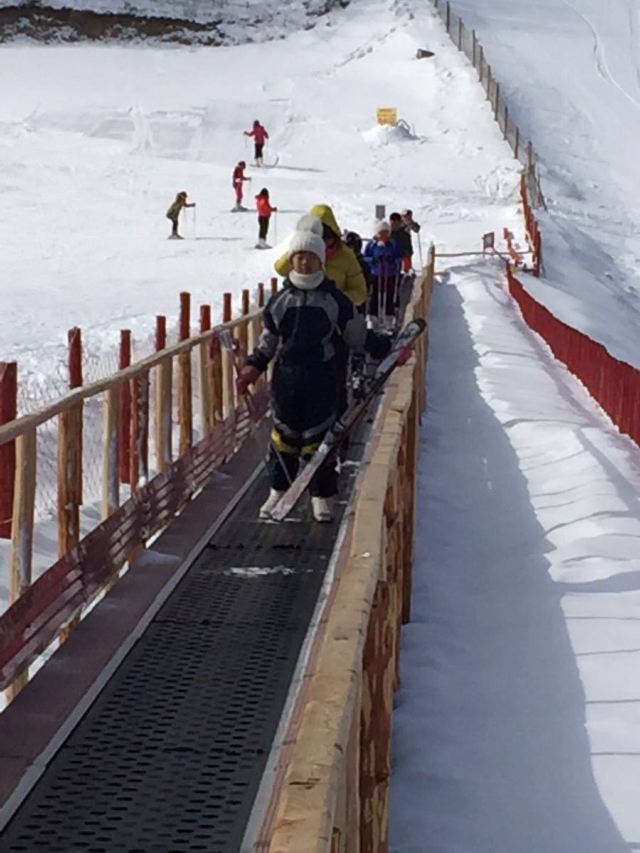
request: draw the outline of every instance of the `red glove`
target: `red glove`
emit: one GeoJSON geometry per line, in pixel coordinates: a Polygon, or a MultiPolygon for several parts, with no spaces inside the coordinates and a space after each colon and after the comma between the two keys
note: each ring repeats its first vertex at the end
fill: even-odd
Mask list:
{"type": "Polygon", "coordinates": [[[405,346],[400,352],[397,359],[397,365],[402,366],[407,363],[414,353],[413,346],[405,346]]]}
{"type": "Polygon", "coordinates": [[[236,387],[238,395],[242,396],[246,394],[248,389],[248,386],[256,382],[260,375],[260,371],[255,367],[247,365],[241,369],[236,379],[236,387]]]}

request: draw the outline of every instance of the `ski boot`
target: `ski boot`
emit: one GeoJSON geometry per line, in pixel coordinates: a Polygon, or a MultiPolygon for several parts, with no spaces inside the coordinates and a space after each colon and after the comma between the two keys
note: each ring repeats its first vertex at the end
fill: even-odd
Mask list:
{"type": "Polygon", "coordinates": [[[267,520],[271,518],[271,511],[273,510],[284,494],[284,491],[279,491],[274,489],[270,489],[268,498],[260,508],[259,513],[259,519],[263,520],[267,520]]]}
{"type": "Polygon", "coordinates": [[[311,499],[312,511],[314,518],[317,522],[324,523],[329,522],[333,520],[333,514],[330,499],[328,498],[313,496],[311,499]]]}

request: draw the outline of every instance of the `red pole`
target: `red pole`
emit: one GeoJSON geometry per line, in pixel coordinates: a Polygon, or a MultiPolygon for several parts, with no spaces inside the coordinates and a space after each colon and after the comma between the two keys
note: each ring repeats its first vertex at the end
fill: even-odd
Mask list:
{"type": "Polygon", "coordinates": [[[203,333],[211,329],[211,309],[210,305],[200,305],[200,332],[203,333]]]}
{"type": "Polygon", "coordinates": [[[231,322],[232,318],[232,293],[224,293],[223,298],[223,323],[231,322]]]}
{"type": "MultiPolygon", "coordinates": [[[[11,539],[11,526],[12,520],[15,474],[15,441],[11,441],[0,446],[0,538],[11,539]]],[[[13,421],[17,416],[17,362],[0,362],[0,425],[13,421]]]]}
{"type": "MultiPolygon", "coordinates": [[[[83,386],[82,355],[82,336],[80,328],[74,327],[68,331],[68,356],[69,388],[74,389],[83,386]]],[[[82,447],[83,437],[82,423],[83,413],[83,408],[81,403],[77,414],[79,421],[77,426],[76,436],[81,445],[78,449],[79,461],[76,472],[77,476],[75,485],[76,491],[76,500],[79,505],[83,503],[82,462],[83,451],[82,447]]]]}
{"type": "MultiPolygon", "coordinates": [[[[119,424],[120,438],[119,444],[120,450],[119,468],[120,472],[120,481],[126,484],[130,483],[131,450],[130,435],[131,405],[131,398],[129,382],[123,382],[120,391],[120,420],[119,424]]],[[[119,369],[123,369],[131,365],[131,330],[121,330],[119,360],[119,369]]]]}
{"type": "Polygon", "coordinates": [[[265,286],[263,282],[258,282],[258,307],[263,308],[265,305],[265,286]]]}
{"type": "Polygon", "coordinates": [[[157,315],[156,318],[155,345],[155,350],[159,351],[165,348],[167,343],[166,320],[166,316],[162,315],[157,315]]]}
{"type": "Polygon", "coordinates": [[[271,280],[271,290],[272,294],[276,293],[278,289],[278,281],[277,277],[272,277],[271,280]]]}
{"type": "Polygon", "coordinates": [[[185,340],[189,338],[190,334],[190,293],[186,292],[182,292],[180,295],[180,309],[179,332],[180,340],[185,340]]]}

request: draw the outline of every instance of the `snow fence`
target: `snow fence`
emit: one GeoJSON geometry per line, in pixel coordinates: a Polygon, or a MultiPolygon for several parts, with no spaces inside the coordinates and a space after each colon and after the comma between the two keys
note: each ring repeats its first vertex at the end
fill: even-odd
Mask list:
{"type": "MultiPolygon", "coordinates": [[[[400,627],[409,619],[415,530],[417,462],[420,418],[426,404],[427,333],[419,338],[414,359],[394,373],[384,396],[365,460],[354,509],[338,555],[337,577],[317,633],[302,682],[300,695],[283,741],[286,745],[257,848],[277,853],[380,853],[388,849],[388,826],[393,698],[399,682],[400,627]]],[[[428,317],[434,274],[434,252],[431,248],[427,269],[421,278],[405,318],[428,317]]]]}

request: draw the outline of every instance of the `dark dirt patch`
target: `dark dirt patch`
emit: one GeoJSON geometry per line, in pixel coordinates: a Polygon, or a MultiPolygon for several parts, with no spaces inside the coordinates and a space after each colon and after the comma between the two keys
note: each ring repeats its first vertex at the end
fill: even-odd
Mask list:
{"type": "Polygon", "coordinates": [[[97,41],[103,42],[148,39],[157,41],[216,46],[222,44],[224,40],[218,28],[222,23],[222,19],[204,23],[198,23],[188,20],[165,17],[146,17],[127,14],[105,13],[67,9],[57,9],[35,2],[20,6],[16,5],[0,8],[0,43],[26,37],[45,43],[58,42],[97,41]]]}

